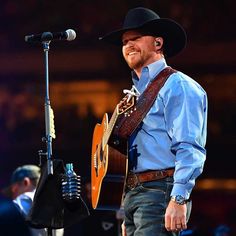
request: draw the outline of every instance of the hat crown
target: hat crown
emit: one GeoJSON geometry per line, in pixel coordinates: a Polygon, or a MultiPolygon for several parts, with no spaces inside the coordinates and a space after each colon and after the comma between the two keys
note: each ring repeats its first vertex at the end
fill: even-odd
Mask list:
{"type": "Polygon", "coordinates": [[[107,34],[103,37],[100,37],[100,39],[111,43],[117,45],[122,45],[122,37],[125,32],[131,30],[140,30],[147,35],[163,37],[164,41],[163,47],[165,56],[170,57],[175,55],[179,53],[185,47],[187,39],[185,31],[182,26],[173,20],[166,18],[160,18],[158,14],[148,8],[138,7],[129,10],[125,17],[125,19],[123,23],[123,27],[117,30],[111,32],[107,34]]]}
{"type": "Polygon", "coordinates": [[[160,19],[160,17],[153,11],[149,9],[141,7],[139,7],[129,10],[126,16],[124,21],[123,28],[136,28],[141,26],[150,21],[160,19]]]}

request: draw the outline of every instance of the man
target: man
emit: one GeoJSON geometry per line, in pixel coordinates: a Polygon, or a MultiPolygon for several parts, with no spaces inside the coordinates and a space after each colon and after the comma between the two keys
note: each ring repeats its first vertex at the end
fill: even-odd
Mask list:
{"type": "MultiPolygon", "coordinates": [[[[25,165],[18,167],[13,173],[11,179],[11,185],[2,192],[6,195],[10,196],[21,214],[24,218],[26,218],[32,206],[33,200],[37,185],[38,184],[41,172],[39,167],[35,165],[25,165]]],[[[47,231],[45,228],[41,229],[37,229],[29,227],[32,236],[45,236],[47,235],[47,231]]],[[[53,230],[53,235],[60,236],[64,235],[63,234],[63,229],[59,229],[57,230],[53,230]]],[[[14,222],[12,222],[12,227],[14,226],[14,222]]]]}
{"type": "MultiPolygon", "coordinates": [[[[141,123],[128,139],[129,147],[129,170],[124,201],[125,218],[124,222],[127,235],[151,236],[178,235],[180,231],[187,228],[187,221],[190,208],[190,195],[195,183],[195,179],[202,173],[206,153],[205,149],[207,117],[207,95],[198,83],[183,73],[176,71],[168,77],[164,85],[160,90],[153,104],[141,123]],[[135,185],[129,185],[136,179],[135,185]]],[[[167,66],[165,58],[177,55],[186,45],[186,35],[184,29],[173,20],[161,18],[150,9],[139,7],[130,10],[125,17],[123,28],[107,34],[101,40],[122,46],[123,57],[132,71],[132,79],[136,89],[131,94],[136,91],[136,96],[140,97],[147,87],[167,66]]]]}
{"type": "Polygon", "coordinates": [[[0,236],[8,236],[6,235],[15,236],[23,235],[26,236],[31,236],[30,231],[28,226],[26,223],[24,218],[16,207],[12,200],[7,197],[6,197],[0,193],[0,236]]]}

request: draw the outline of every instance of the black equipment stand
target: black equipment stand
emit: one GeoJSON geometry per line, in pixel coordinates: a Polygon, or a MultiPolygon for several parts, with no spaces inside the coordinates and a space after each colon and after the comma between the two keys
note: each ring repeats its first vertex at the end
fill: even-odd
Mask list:
{"type": "Polygon", "coordinates": [[[62,160],[52,158],[52,139],[55,139],[54,114],[50,105],[49,92],[49,71],[48,58],[50,41],[43,41],[42,43],[44,52],[45,74],[46,89],[45,96],[45,124],[46,136],[42,140],[46,142],[47,148],[46,153],[41,150],[39,152],[40,163],[42,163],[41,157],[43,156],[47,157],[46,163],[41,164],[41,176],[35,192],[34,201],[27,220],[32,227],[37,228],[47,228],[47,235],[52,236],[53,229],[59,229],[67,227],[89,216],[89,211],[81,196],[77,201],[71,202],[65,202],[62,197],[62,177],[65,173],[65,168],[62,160]]]}

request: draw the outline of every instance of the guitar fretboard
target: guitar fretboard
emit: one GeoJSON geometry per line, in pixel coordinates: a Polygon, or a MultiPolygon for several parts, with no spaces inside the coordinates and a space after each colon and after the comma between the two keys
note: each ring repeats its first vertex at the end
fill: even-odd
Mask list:
{"type": "Polygon", "coordinates": [[[107,144],[110,137],[115,124],[118,117],[118,105],[113,113],[111,118],[108,124],[108,125],[107,129],[106,129],[102,139],[102,150],[104,150],[104,148],[107,144]]]}
{"type": "Polygon", "coordinates": [[[114,111],[110,120],[107,128],[104,132],[102,140],[102,150],[104,151],[105,146],[106,146],[111,135],[113,129],[118,117],[120,114],[128,112],[129,109],[134,106],[135,100],[134,101],[134,96],[130,97],[126,95],[120,102],[116,107],[115,111],[114,111]]]}

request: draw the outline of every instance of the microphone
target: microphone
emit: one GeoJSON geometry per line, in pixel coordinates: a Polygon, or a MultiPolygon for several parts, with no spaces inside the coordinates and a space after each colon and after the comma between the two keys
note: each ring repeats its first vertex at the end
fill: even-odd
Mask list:
{"type": "Polygon", "coordinates": [[[26,35],[25,38],[25,42],[30,42],[28,43],[37,42],[42,42],[54,40],[64,40],[71,41],[75,39],[76,37],[76,32],[72,29],[68,29],[68,30],[61,32],[57,32],[53,33],[49,32],[43,32],[42,34],[38,34],[26,35]]]}

